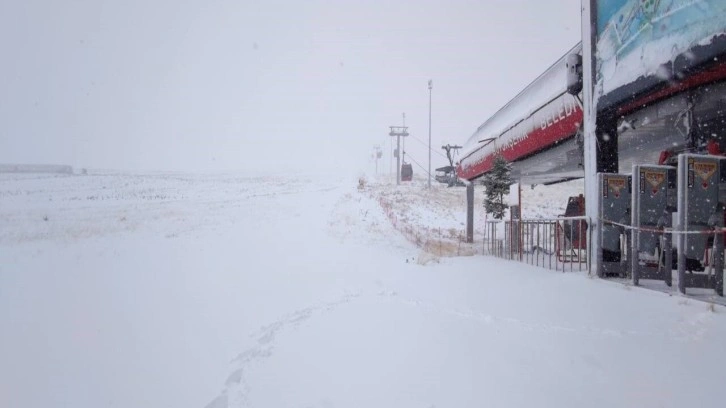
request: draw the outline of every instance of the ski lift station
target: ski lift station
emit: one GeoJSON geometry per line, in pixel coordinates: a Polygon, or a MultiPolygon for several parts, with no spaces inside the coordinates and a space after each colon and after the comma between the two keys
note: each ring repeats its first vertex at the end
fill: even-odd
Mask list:
{"type": "Polygon", "coordinates": [[[467,141],[456,170],[459,177],[473,182],[491,170],[495,155],[501,155],[512,164],[512,177],[523,185],[546,185],[581,178],[585,178],[584,205],[568,205],[567,217],[550,220],[509,220],[503,239],[492,240],[490,253],[539,264],[546,262],[543,253],[557,254],[552,264],[559,268],[580,268],[602,277],[630,278],[634,284],[676,285],[682,294],[697,288],[723,296],[723,283],[726,188],[726,104],[726,2],[719,0],[605,1],[583,1],[583,39],[479,127],[467,141]]]}

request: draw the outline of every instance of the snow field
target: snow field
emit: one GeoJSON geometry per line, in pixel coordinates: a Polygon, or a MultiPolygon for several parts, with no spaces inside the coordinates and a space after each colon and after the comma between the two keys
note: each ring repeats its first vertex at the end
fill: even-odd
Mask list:
{"type": "MultiPolygon", "coordinates": [[[[726,309],[683,298],[483,256],[437,257],[438,263],[418,261],[428,256],[392,226],[374,188],[358,190],[357,180],[308,177],[264,178],[225,176],[111,174],[88,177],[5,177],[0,180],[0,328],[0,406],[25,407],[60,406],[318,407],[569,406],[722,406],[723,398],[716,392],[725,363],[726,309]],[[118,216],[123,213],[137,221],[132,228],[125,228],[118,216]]],[[[426,219],[409,200],[390,200],[411,212],[407,220],[426,219]]],[[[434,225],[456,227],[453,216],[434,225]]],[[[411,197],[427,194],[409,188],[411,197]]],[[[446,215],[448,207],[429,211],[446,215]]]]}

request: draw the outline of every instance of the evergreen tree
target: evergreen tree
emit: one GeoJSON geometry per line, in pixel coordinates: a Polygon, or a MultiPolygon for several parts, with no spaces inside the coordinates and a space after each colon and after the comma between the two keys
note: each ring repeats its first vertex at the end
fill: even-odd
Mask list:
{"type": "Polygon", "coordinates": [[[482,183],[486,187],[484,205],[486,213],[492,214],[495,219],[503,219],[507,208],[507,204],[504,200],[504,195],[510,193],[510,187],[514,182],[511,177],[511,166],[502,155],[497,154],[494,160],[492,169],[484,175],[482,183]]]}

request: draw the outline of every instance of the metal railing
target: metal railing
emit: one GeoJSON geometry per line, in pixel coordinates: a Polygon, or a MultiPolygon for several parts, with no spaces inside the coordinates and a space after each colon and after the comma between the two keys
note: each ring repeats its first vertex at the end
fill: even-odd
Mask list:
{"type": "Polygon", "coordinates": [[[486,221],[483,245],[483,254],[517,261],[554,270],[569,271],[584,271],[589,270],[590,258],[587,253],[588,243],[591,239],[591,232],[588,226],[588,217],[562,217],[547,219],[532,219],[505,221],[486,221]]]}

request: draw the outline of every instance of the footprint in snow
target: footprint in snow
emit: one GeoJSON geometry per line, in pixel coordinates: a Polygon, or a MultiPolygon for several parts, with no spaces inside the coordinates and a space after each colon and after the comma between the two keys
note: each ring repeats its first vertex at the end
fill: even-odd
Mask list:
{"type": "Polygon", "coordinates": [[[225,379],[225,387],[221,393],[204,408],[228,408],[230,404],[230,395],[235,396],[234,401],[239,401],[245,406],[249,389],[244,377],[245,371],[250,364],[271,357],[274,349],[274,341],[281,330],[298,326],[318,312],[325,312],[330,311],[343,304],[348,303],[360,295],[356,293],[346,295],[335,301],[296,311],[281,319],[265,326],[261,327],[259,332],[253,336],[258,341],[256,345],[242,352],[235,357],[231,362],[239,366],[225,379]]]}

